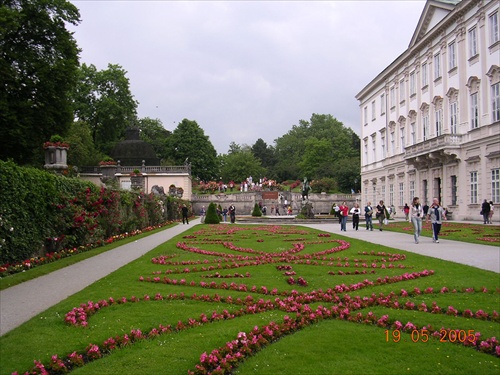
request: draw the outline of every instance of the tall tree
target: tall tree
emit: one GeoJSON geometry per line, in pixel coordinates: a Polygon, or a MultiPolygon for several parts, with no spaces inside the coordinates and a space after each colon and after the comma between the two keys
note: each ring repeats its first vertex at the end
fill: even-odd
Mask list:
{"type": "Polygon", "coordinates": [[[65,138],[65,140],[70,146],[68,153],[68,164],[79,167],[97,165],[99,161],[103,159],[103,155],[96,150],[92,137],[90,128],[88,124],[81,122],[75,122],[70,128],[65,138]]]}
{"type": "Polygon", "coordinates": [[[142,140],[152,145],[156,154],[159,159],[163,162],[167,161],[169,156],[168,153],[167,140],[171,133],[171,132],[164,128],[162,123],[160,119],[152,119],[148,117],[144,117],[146,118],[139,119],[137,123],[138,126],[141,131],[140,136],[142,140]]]}
{"type": "Polygon", "coordinates": [[[247,177],[252,176],[256,182],[260,177],[264,177],[265,172],[265,168],[262,167],[259,159],[255,157],[251,151],[245,150],[246,151],[235,152],[225,155],[220,156],[221,160],[221,170],[220,174],[224,182],[227,182],[231,180],[238,182],[244,181],[247,177]]]}
{"type": "Polygon", "coordinates": [[[78,9],[67,0],[3,0],[0,6],[0,141],[0,159],[11,158],[21,164],[37,164],[43,162],[42,144],[55,134],[64,135],[73,120],[71,104],[68,94],[75,82],[78,65],[78,50],[76,42],[71,33],[66,28],[66,23],[76,25],[81,21],[78,9]]]}
{"type": "Polygon", "coordinates": [[[134,98],[130,90],[130,84],[125,71],[120,65],[108,64],[108,69],[99,71],[94,65],[83,64],[79,70],[78,81],[73,91],[74,109],[77,118],[88,123],[91,128],[93,140],[96,146],[102,153],[109,154],[112,148],[123,136],[127,127],[135,124],[136,118],[136,111],[138,103],[134,98]]]}
{"type": "Polygon", "coordinates": [[[178,125],[171,135],[167,140],[167,148],[171,159],[176,164],[181,165],[187,162],[191,164],[191,169],[192,175],[201,180],[207,181],[218,178],[219,170],[217,162],[217,154],[215,149],[208,137],[195,121],[184,119],[178,125]]]}
{"type": "MultiPolygon", "coordinates": [[[[272,146],[268,146],[266,142],[260,138],[259,138],[251,148],[253,155],[260,160],[263,167],[267,169],[268,173],[270,173],[275,163],[274,149],[272,146]]],[[[266,177],[270,177],[269,175],[266,177]]]]}

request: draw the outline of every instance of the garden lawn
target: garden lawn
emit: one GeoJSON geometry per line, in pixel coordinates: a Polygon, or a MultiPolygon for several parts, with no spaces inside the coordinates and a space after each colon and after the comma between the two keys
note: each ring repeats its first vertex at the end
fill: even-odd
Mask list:
{"type": "Polygon", "coordinates": [[[35,360],[53,372],[63,364],[76,374],[157,373],[179,374],[216,372],[240,374],[389,374],[412,373],[465,374],[498,374],[500,367],[500,347],[495,338],[500,337],[500,278],[496,273],[308,229],[294,226],[220,225],[196,226],[49,309],[21,326],[0,337],[0,374],[33,370],[35,360]],[[65,360],[73,353],[73,366],[65,360]],[[77,368],[78,357],[86,364],[77,368]]]}
{"type": "MultiPolygon", "coordinates": [[[[485,245],[500,247],[500,225],[492,225],[474,224],[454,222],[447,222],[443,222],[441,231],[439,236],[446,239],[485,245]]],[[[386,230],[409,234],[413,235],[414,229],[411,222],[401,221],[394,221],[390,220],[388,225],[384,225],[384,230],[386,230]]],[[[432,230],[431,223],[425,223],[424,220],[421,236],[432,238],[432,230]]],[[[378,230],[378,221],[374,220],[374,228],[378,230]]]]}

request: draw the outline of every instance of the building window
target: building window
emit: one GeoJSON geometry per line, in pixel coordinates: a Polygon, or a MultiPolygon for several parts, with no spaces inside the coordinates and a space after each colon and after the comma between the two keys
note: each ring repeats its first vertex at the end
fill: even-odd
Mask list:
{"type": "Polygon", "coordinates": [[[380,113],[382,116],[385,112],[385,94],[381,94],[380,97],[380,113]]]}
{"type": "Polygon", "coordinates": [[[364,125],[367,125],[368,123],[368,112],[367,112],[368,110],[366,105],[363,110],[364,120],[364,125]]]}
{"type": "Polygon", "coordinates": [[[416,143],[416,135],[415,122],[411,122],[410,124],[411,140],[411,145],[417,144],[416,143]]]}
{"type": "Polygon", "coordinates": [[[391,109],[395,107],[395,88],[393,87],[391,87],[390,92],[390,103],[391,109]]]}
{"type": "Polygon", "coordinates": [[[404,79],[401,79],[399,83],[399,90],[400,98],[400,102],[403,102],[405,99],[405,84],[404,79]]]}
{"type": "Polygon", "coordinates": [[[374,136],[372,139],[372,151],[373,159],[372,159],[374,163],[377,160],[376,155],[376,139],[374,136]]]}
{"type": "Polygon", "coordinates": [[[478,188],[477,171],[475,171],[470,173],[470,203],[473,204],[477,204],[478,202],[478,188]]]}
{"type": "MultiPolygon", "coordinates": [[[[386,186],[384,185],[382,185],[381,188],[381,199],[385,201],[386,186]]],[[[374,201],[375,202],[376,202],[375,198],[374,201]]]]}
{"type": "Polygon", "coordinates": [[[365,164],[369,164],[368,153],[368,142],[366,138],[364,141],[364,156],[365,164]]]}
{"type": "Polygon", "coordinates": [[[471,101],[471,129],[475,129],[478,128],[478,121],[479,117],[478,110],[478,93],[474,93],[470,95],[471,101]]]}
{"type": "Polygon", "coordinates": [[[423,200],[424,204],[427,203],[428,203],[428,183],[426,179],[425,178],[422,182],[423,194],[423,200]]]}
{"type": "Polygon", "coordinates": [[[435,55],[434,56],[434,78],[435,80],[440,78],[441,76],[441,64],[440,55],[439,53],[435,55]]]}
{"type": "Polygon", "coordinates": [[[490,37],[490,45],[492,45],[498,42],[499,42],[500,38],[499,26],[498,17],[498,12],[496,12],[489,16],[490,37]]]}
{"type": "Polygon", "coordinates": [[[409,184],[409,191],[410,199],[414,199],[412,198],[415,197],[415,181],[410,181],[409,184]]]}
{"type": "Polygon", "coordinates": [[[391,207],[394,203],[394,186],[395,185],[391,184],[389,186],[389,204],[391,207]]]}
{"type": "Polygon", "coordinates": [[[457,102],[454,102],[450,104],[450,130],[451,134],[457,134],[457,102]]]}
{"type": "Polygon", "coordinates": [[[468,33],[469,37],[469,58],[471,58],[477,55],[478,54],[477,45],[477,31],[475,26],[474,28],[470,29],[468,33]]]}
{"type": "Polygon", "coordinates": [[[424,116],[422,120],[423,122],[423,140],[426,141],[429,137],[429,118],[428,116],[424,116]]]}
{"type": "Polygon", "coordinates": [[[455,42],[453,42],[449,44],[448,49],[449,67],[449,70],[451,70],[455,68],[456,66],[456,46],[455,42]]]}
{"type": "Polygon", "coordinates": [[[428,76],[427,67],[427,63],[423,63],[421,67],[422,83],[422,87],[425,88],[428,84],[428,76]]]}
{"type": "Polygon", "coordinates": [[[381,140],[382,156],[383,159],[387,158],[386,157],[386,152],[385,141],[385,137],[382,137],[381,140]]]}
{"type": "Polygon", "coordinates": [[[435,113],[436,117],[435,120],[436,120],[435,124],[435,128],[436,136],[438,136],[442,135],[442,111],[441,109],[437,109],[435,113]]]}
{"type": "Polygon", "coordinates": [[[395,155],[395,136],[394,132],[391,132],[390,135],[391,151],[390,149],[391,155],[395,155]]]}
{"type": "Polygon", "coordinates": [[[371,106],[372,117],[372,121],[374,121],[376,118],[376,106],[375,101],[372,101],[371,106]]]}
{"type": "Polygon", "coordinates": [[[377,200],[376,189],[376,185],[373,186],[372,195],[372,203],[375,203],[377,200]]]}
{"type": "Polygon", "coordinates": [[[496,83],[497,84],[492,85],[491,95],[492,99],[492,120],[493,122],[500,121],[500,82],[496,83]]]}
{"type": "Polygon", "coordinates": [[[404,204],[404,183],[399,183],[399,206],[403,206],[404,204]]]}
{"type": "Polygon", "coordinates": [[[415,72],[411,72],[409,77],[410,89],[410,96],[412,96],[416,94],[415,74],[415,72]]]}
{"type": "Polygon", "coordinates": [[[400,151],[402,154],[405,150],[405,128],[400,128],[400,151]]]}
{"type": "Polygon", "coordinates": [[[498,168],[492,170],[492,192],[491,190],[492,201],[495,203],[500,203],[500,169],[498,168]]]}
{"type": "Polygon", "coordinates": [[[458,176],[454,175],[452,176],[451,177],[451,205],[453,206],[457,205],[457,177],[458,176]]]}

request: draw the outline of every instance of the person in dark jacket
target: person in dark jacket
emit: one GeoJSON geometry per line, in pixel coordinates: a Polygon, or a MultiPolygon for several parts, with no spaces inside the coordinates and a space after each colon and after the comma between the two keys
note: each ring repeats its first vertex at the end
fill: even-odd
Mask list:
{"type": "Polygon", "coordinates": [[[488,224],[489,222],[489,216],[490,210],[491,208],[489,203],[486,198],[482,204],[481,209],[481,213],[483,217],[484,224],[488,224]]]}
{"type": "Polygon", "coordinates": [[[182,210],[182,219],[183,225],[184,223],[189,224],[188,217],[188,209],[186,205],[184,203],[182,206],[181,212],[182,210]]]}

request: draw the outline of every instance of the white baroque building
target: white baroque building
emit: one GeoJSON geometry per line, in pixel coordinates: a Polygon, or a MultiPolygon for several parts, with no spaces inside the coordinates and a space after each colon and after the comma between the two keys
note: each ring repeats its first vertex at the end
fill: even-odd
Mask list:
{"type": "MultiPolygon", "coordinates": [[[[405,203],[411,204],[412,197],[418,196],[422,202],[430,202],[437,196],[455,220],[479,220],[480,206],[484,199],[491,200],[496,204],[500,203],[500,62],[499,0],[428,0],[425,6],[408,48],[393,62],[356,95],[356,99],[360,102],[361,116],[361,161],[362,201],[377,202],[381,199],[401,212],[405,203]]],[[[500,218],[500,206],[495,205],[494,221],[500,218]]]]}

